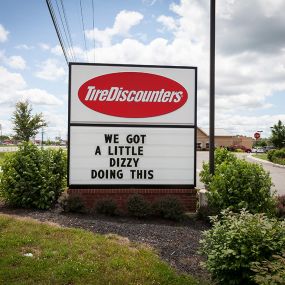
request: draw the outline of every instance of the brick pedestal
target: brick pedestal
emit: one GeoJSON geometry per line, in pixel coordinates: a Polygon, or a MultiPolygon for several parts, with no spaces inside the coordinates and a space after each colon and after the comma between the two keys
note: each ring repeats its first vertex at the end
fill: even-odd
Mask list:
{"type": "Polygon", "coordinates": [[[127,205],[127,201],[130,196],[137,193],[143,196],[150,202],[154,202],[166,196],[176,197],[181,203],[184,207],[187,212],[195,212],[197,205],[197,189],[138,189],[134,188],[122,189],[118,189],[112,188],[114,189],[69,189],[68,191],[69,195],[73,196],[77,196],[81,198],[83,202],[87,209],[91,209],[95,206],[97,201],[108,198],[113,199],[116,203],[118,207],[122,212],[126,212],[127,205]]]}

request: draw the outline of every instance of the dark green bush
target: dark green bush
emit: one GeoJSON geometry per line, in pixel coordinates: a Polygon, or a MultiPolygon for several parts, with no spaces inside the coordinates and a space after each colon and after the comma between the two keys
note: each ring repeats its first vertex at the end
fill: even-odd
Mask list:
{"type": "Polygon", "coordinates": [[[277,201],[277,216],[280,218],[285,218],[285,195],[281,195],[283,196],[278,196],[277,201]]]}
{"type": "Polygon", "coordinates": [[[283,165],[285,165],[285,150],[284,148],[282,149],[276,150],[272,150],[268,152],[267,156],[268,158],[271,162],[283,165]]]}
{"type": "Polygon", "coordinates": [[[143,196],[138,194],[131,195],[127,202],[127,206],[128,212],[131,216],[139,218],[147,217],[151,215],[151,207],[149,202],[145,200],[143,196]]]}
{"type": "MultiPolygon", "coordinates": [[[[221,164],[225,162],[227,162],[229,163],[237,160],[236,156],[232,153],[227,150],[228,149],[223,148],[219,148],[215,150],[215,168],[219,166],[221,164]]],[[[200,179],[205,185],[207,189],[209,185],[212,177],[209,171],[209,163],[205,163],[203,162],[202,170],[200,173],[200,179]]]]}
{"type": "Polygon", "coordinates": [[[180,202],[177,198],[169,196],[167,196],[162,198],[154,204],[154,214],[160,217],[167,219],[178,221],[182,219],[184,213],[184,209],[180,202]]]}
{"type": "Polygon", "coordinates": [[[285,252],[282,253],[284,254],[277,255],[273,255],[271,260],[268,260],[260,262],[256,262],[252,264],[251,270],[255,272],[254,281],[259,285],[284,285],[285,283],[285,252]]]}
{"type": "Polygon", "coordinates": [[[2,171],[0,186],[1,195],[8,204],[20,207],[42,209],[48,209],[56,202],[66,185],[66,154],[61,150],[43,150],[30,143],[23,143],[17,152],[9,154],[6,158],[2,166],[3,173],[2,171]]]}
{"type": "Polygon", "coordinates": [[[225,161],[218,165],[216,167],[215,173],[210,182],[208,188],[207,195],[209,206],[221,210],[229,208],[234,211],[238,212],[242,209],[245,208],[252,213],[266,213],[270,215],[275,215],[276,211],[276,199],[270,190],[272,183],[269,173],[264,170],[260,164],[250,163],[244,160],[237,159],[232,161],[225,161]]]}
{"type": "Polygon", "coordinates": [[[208,223],[210,222],[210,218],[211,216],[215,216],[219,214],[219,210],[209,205],[202,205],[204,206],[200,206],[197,211],[197,219],[208,222],[208,223]]]}
{"type": "Polygon", "coordinates": [[[220,284],[224,285],[257,284],[253,281],[254,273],[251,269],[253,262],[259,262],[270,259],[273,255],[281,253],[285,245],[285,224],[275,219],[271,219],[263,214],[251,214],[243,209],[240,213],[234,213],[227,210],[222,212],[220,218],[216,217],[211,218],[213,225],[211,229],[203,233],[203,239],[201,242],[201,253],[205,254],[207,259],[205,265],[211,274],[213,279],[220,284]]]}
{"type": "Polygon", "coordinates": [[[81,198],[78,196],[71,196],[66,193],[63,193],[61,197],[58,200],[58,202],[60,206],[63,210],[64,212],[83,213],[85,212],[85,207],[83,203],[81,198]]]}
{"type": "Polygon", "coordinates": [[[268,160],[272,162],[273,161],[273,157],[276,150],[275,149],[271,149],[273,150],[269,150],[267,153],[267,156],[268,160]]]}
{"type": "Polygon", "coordinates": [[[103,199],[101,200],[99,200],[96,204],[95,209],[97,213],[102,214],[109,216],[113,216],[117,214],[117,206],[113,199],[103,199]]]}

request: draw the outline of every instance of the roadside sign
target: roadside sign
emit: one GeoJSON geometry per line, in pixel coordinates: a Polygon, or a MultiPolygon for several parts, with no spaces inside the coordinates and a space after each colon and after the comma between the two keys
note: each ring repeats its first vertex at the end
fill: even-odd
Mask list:
{"type": "Polygon", "coordinates": [[[128,186],[155,187],[176,186],[195,187],[196,183],[196,94],[197,68],[193,67],[129,65],[94,64],[70,63],[69,68],[69,168],[68,182],[70,188],[103,187],[124,187],[128,186]]]}
{"type": "Polygon", "coordinates": [[[261,133],[256,132],[255,134],[254,132],[254,137],[256,140],[259,139],[261,135],[259,134],[261,133]]]}

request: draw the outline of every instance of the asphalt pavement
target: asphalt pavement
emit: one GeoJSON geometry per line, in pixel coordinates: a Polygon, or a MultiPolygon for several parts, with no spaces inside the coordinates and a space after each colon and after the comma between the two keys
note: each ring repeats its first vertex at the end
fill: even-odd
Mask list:
{"type": "MultiPolygon", "coordinates": [[[[265,170],[269,171],[272,181],[274,185],[271,189],[276,190],[278,195],[285,195],[285,168],[283,167],[276,166],[268,162],[254,159],[251,154],[243,153],[236,153],[236,154],[239,158],[243,158],[248,161],[251,162],[262,164],[265,170]]],[[[208,162],[209,158],[209,152],[205,151],[198,151],[197,154],[197,188],[204,188],[204,184],[200,182],[199,177],[199,173],[201,170],[203,161],[208,162]]]]}

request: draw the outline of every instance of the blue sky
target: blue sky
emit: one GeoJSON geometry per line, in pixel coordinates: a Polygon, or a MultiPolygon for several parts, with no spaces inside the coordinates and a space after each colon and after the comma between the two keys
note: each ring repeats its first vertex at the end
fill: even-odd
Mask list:
{"type": "MultiPolygon", "coordinates": [[[[82,0],[87,52],[85,49],[80,10],[79,0],[62,0],[70,27],[73,44],[73,51],[77,61],[88,61],[119,63],[182,65],[198,66],[198,124],[204,128],[208,128],[209,36],[209,0],[183,0],[179,1],[153,0],[108,0],[104,1],[94,0],[95,28],[93,32],[92,0],[82,0]]],[[[244,134],[252,136],[256,130],[263,130],[264,137],[270,134],[270,127],[280,119],[285,122],[284,100],[285,90],[285,19],[283,13],[285,9],[285,1],[256,0],[248,1],[224,0],[217,3],[216,109],[216,126],[234,134],[244,134]]],[[[44,136],[52,138],[56,136],[67,137],[67,101],[68,71],[46,4],[44,0],[11,0],[0,2],[0,122],[4,134],[13,134],[10,120],[16,101],[27,99],[32,103],[35,112],[42,112],[49,123],[44,136]]],[[[56,3],[60,6],[60,0],[52,0],[53,6],[57,9],[56,3]]]]}

